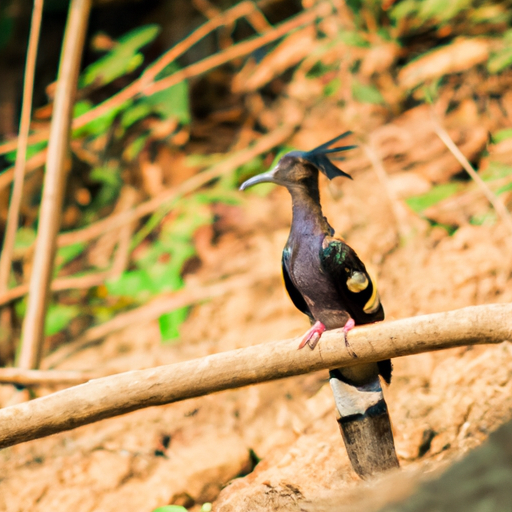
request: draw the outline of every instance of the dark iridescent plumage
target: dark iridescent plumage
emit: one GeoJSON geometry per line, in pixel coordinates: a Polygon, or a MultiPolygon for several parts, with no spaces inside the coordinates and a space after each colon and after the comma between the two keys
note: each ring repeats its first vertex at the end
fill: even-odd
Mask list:
{"type": "MultiPolygon", "coordinates": [[[[345,328],[347,332],[354,325],[371,323],[384,319],[384,313],[377,291],[364,265],[353,250],[342,240],[333,237],[334,231],[322,213],[318,185],[318,171],[322,172],[330,179],[339,176],[351,177],[339,169],[330,161],[328,156],[355,147],[347,146],[328,149],[330,145],[351,133],[347,132],[310,151],[293,151],[282,157],[274,169],[245,181],[241,189],[263,182],[270,182],[286,186],[292,197],[293,218],[289,237],[283,252],[282,263],[285,286],[295,306],[309,318],[314,327],[306,334],[300,347],[312,340],[314,346],[325,329],[345,328]]],[[[330,382],[340,417],[338,421],[352,465],[362,478],[383,470],[398,466],[388,414],[379,381],[378,373],[389,383],[391,376],[391,361],[363,364],[330,371],[330,382]]]]}

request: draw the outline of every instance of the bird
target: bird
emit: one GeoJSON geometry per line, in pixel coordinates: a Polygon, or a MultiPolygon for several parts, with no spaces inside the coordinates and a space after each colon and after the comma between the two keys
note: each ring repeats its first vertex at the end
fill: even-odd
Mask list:
{"type": "MultiPolygon", "coordinates": [[[[330,180],[339,177],[352,177],[333,164],[331,160],[343,160],[339,153],[358,147],[353,145],[330,147],[352,133],[347,131],[310,151],[293,151],[286,153],[270,171],[255,176],[242,183],[240,191],[261,183],[268,182],[287,187],[292,199],[292,219],[290,233],[282,254],[282,269],[285,287],[295,307],[309,318],[311,327],[301,339],[299,350],[307,345],[314,350],[324,331],[343,327],[345,344],[353,357],[357,357],[349,345],[347,333],[356,326],[384,320],[384,311],[376,285],[359,257],[343,238],[335,236],[335,232],[322,212],[319,189],[319,172],[323,173],[330,180]]],[[[390,359],[376,363],[367,363],[329,370],[329,380],[337,411],[337,419],[351,465],[360,478],[366,479],[384,471],[399,467],[388,409],[383,395],[380,377],[389,385],[391,381],[392,365],[390,359]]]]}

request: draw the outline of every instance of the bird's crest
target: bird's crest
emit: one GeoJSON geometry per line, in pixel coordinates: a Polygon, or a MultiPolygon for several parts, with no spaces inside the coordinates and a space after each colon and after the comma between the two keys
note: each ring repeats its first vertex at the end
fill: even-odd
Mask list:
{"type": "Polygon", "coordinates": [[[340,176],[344,176],[353,179],[350,175],[341,170],[332,163],[330,159],[340,160],[344,160],[344,158],[339,156],[329,157],[327,155],[337,153],[358,147],[353,145],[328,148],[333,144],[339,140],[351,134],[351,131],[347,131],[310,151],[293,151],[287,154],[286,156],[298,157],[309,162],[315,166],[330,179],[340,176]]]}

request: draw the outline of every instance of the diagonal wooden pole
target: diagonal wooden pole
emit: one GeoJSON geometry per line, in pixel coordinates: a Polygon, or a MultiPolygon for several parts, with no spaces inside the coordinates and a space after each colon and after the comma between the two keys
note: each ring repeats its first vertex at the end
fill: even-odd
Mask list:
{"type": "Polygon", "coordinates": [[[0,449],[147,407],[171,403],[216,392],[330,368],[335,368],[466,345],[493,343],[512,340],[512,304],[493,304],[375,324],[354,328],[348,335],[349,348],[345,345],[343,328],[325,332],[315,350],[297,350],[299,339],[273,342],[213,355],[185,362],[143,370],[128,372],[102,378],[37,399],[0,410],[0,449]]]}
{"type": "Polygon", "coordinates": [[[60,225],[63,196],[66,179],[66,163],[68,159],[72,112],[88,18],[92,0],[71,0],[66,27],[60,64],[51,126],[47,161],[35,254],[29,289],[29,296],[26,314],[23,325],[21,349],[17,366],[26,369],[39,367],[49,291],[53,270],[57,236],[60,225]]]}

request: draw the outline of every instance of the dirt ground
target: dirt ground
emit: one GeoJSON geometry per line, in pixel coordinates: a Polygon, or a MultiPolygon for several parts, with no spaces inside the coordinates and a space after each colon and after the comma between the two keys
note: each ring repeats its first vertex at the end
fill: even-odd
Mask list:
{"type": "MultiPolygon", "coordinates": [[[[395,359],[392,384],[385,390],[403,474],[378,495],[367,492],[390,477],[362,483],[351,469],[337,427],[326,371],[136,412],[0,451],[0,510],[7,512],[62,510],[106,512],[122,510],[150,512],[160,505],[178,504],[198,512],[202,504],[212,502],[215,511],[320,510],[320,503],[334,500],[339,510],[373,510],[412,491],[411,474],[436,472],[482,443],[493,430],[512,417],[512,345],[507,342],[497,346],[472,347],[395,359]]],[[[481,304],[512,301],[510,235],[503,223],[493,221],[474,226],[467,219],[490,209],[475,189],[439,205],[429,218],[451,218],[434,226],[408,209],[402,199],[423,192],[462,170],[426,125],[428,111],[420,106],[391,121],[357,118],[356,130],[372,129],[389,176],[380,178],[361,149],[352,152],[343,168],[352,174],[355,180],[321,181],[324,212],[332,225],[351,244],[376,275],[388,320],[481,304]],[[452,235],[439,224],[456,224],[452,235]]],[[[301,334],[309,324],[288,299],[280,275],[280,260],[291,217],[290,198],[285,190],[276,188],[263,197],[253,192],[241,193],[242,206],[219,206],[217,224],[196,237],[201,267],[187,276],[187,287],[198,287],[234,276],[262,276],[249,285],[193,307],[177,344],[161,345],[157,321],[132,326],[64,360],[59,369],[120,371],[166,364],[301,334]]],[[[345,130],[347,119],[326,107],[313,110],[290,144],[309,149],[345,130]]],[[[459,144],[479,152],[486,143],[485,122],[460,108],[447,122],[459,144]]],[[[509,163],[512,153],[511,139],[489,149],[490,156],[509,163]]],[[[1,386],[0,403],[12,393],[10,386],[1,386]]]]}

